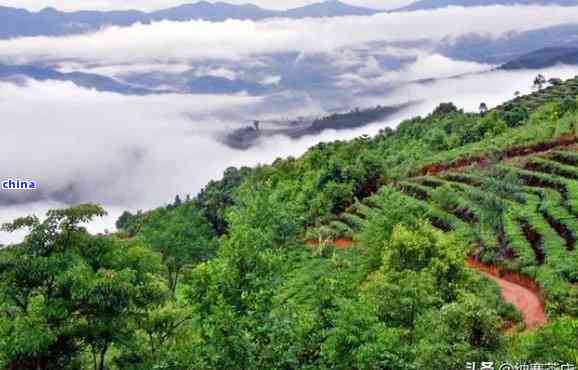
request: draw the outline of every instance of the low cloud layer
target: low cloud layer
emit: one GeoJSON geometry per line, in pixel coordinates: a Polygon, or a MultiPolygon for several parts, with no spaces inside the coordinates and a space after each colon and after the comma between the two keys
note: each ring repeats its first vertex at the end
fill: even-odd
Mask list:
{"type": "Polygon", "coordinates": [[[423,40],[438,41],[474,33],[496,37],[511,32],[519,32],[572,22],[578,20],[578,7],[548,7],[495,6],[476,8],[456,8],[395,14],[380,14],[369,17],[345,17],[321,19],[302,19],[298,20],[278,19],[255,22],[231,20],[218,23],[202,21],[180,22],[161,22],[148,25],[136,25],[124,28],[112,27],[93,34],[64,37],[37,37],[0,41],[0,54],[3,60],[22,62],[37,60],[57,60],[70,59],[91,62],[112,64],[130,61],[134,63],[189,62],[216,59],[232,60],[240,63],[257,55],[288,52],[310,53],[330,53],[345,47],[350,47],[372,42],[393,42],[423,40]],[[491,19],[491,28],[487,25],[491,19]],[[310,35],[316,35],[313,41],[310,35]]]}
{"type": "MultiPolygon", "coordinates": [[[[214,136],[228,127],[238,127],[239,122],[219,119],[221,112],[258,112],[261,105],[267,105],[266,99],[241,96],[181,96],[177,95],[138,97],[128,97],[85,90],[71,84],[56,82],[30,82],[26,87],[0,82],[0,109],[3,113],[3,133],[0,142],[4,154],[0,159],[1,176],[36,180],[43,191],[70,190],[78,201],[92,201],[105,204],[112,215],[94,226],[93,230],[111,228],[121,209],[146,209],[166,203],[177,194],[195,194],[211,179],[219,178],[226,167],[272,162],[275,158],[301,154],[317,142],[351,138],[364,134],[373,135],[386,126],[394,127],[402,118],[428,113],[440,102],[451,101],[468,110],[476,110],[482,100],[492,106],[512,97],[514,91],[529,92],[533,78],[538,71],[494,71],[424,84],[407,84],[388,95],[360,96],[352,104],[363,106],[393,104],[421,99],[423,103],[389,120],[360,129],[336,132],[328,131],[318,136],[294,140],[284,137],[269,138],[247,151],[239,152],[222,145],[214,136]]],[[[60,204],[49,202],[0,207],[0,223],[33,211],[39,213],[60,204]]],[[[319,106],[311,100],[300,112],[292,106],[277,105],[277,117],[319,112],[319,106]]],[[[578,67],[560,67],[540,71],[549,77],[568,78],[578,74],[578,67]]],[[[0,234],[0,243],[13,240],[14,236],[0,234]]]]}
{"type": "Polygon", "coordinates": [[[353,73],[347,73],[339,76],[337,86],[344,88],[354,88],[361,92],[365,89],[400,83],[431,79],[440,79],[467,74],[483,72],[492,70],[494,66],[485,64],[463,61],[457,61],[438,54],[427,54],[418,52],[414,62],[408,63],[398,70],[385,70],[379,65],[375,59],[370,57],[367,61],[365,66],[363,66],[353,73]]]}
{"type": "MultiPolygon", "coordinates": [[[[495,66],[449,59],[435,52],[436,42],[475,32],[492,37],[574,21],[578,16],[578,8],[540,7],[489,7],[469,9],[457,8],[401,14],[325,19],[207,22],[165,22],[121,28],[113,27],[93,34],[65,37],[39,37],[0,41],[0,62],[50,62],[64,71],[86,71],[117,77],[151,73],[162,82],[204,76],[246,80],[279,87],[264,96],[171,94],[147,96],[126,96],[83,89],[70,83],[27,81],[24,85],[0,81],[0,108],[2,119],[0,178],[18,178],[38,181],[41,196],[36,198],[9,198],[0,192],[0,223],[31,212],[39,214],[64,202],[98,202],[107,206],[112,216],[93,226],[95,230],[110,229],[121,209],[147,209],[167,203],[177,194],[196,194],[209,180],[219,178],[226,167],[269,163],[279,156],[298,155],[319,142],[377,133],[382,128],[397,125],[401,119],[430,112],[439,102],[452,101],[467,110],[476,110],[481,101],[491,106],[513,97],[513,91],[529,92],[536,71],[493,71],[495,66]],[[225,131],[251,124],[252,120],[320,116],[334,109],[344,110],[379,105],[392,105],[422,101],[387,121],[357,130],[324,132],[320,135],[293,140],[280,136],[268,138],[249,150],[240,152],[225,146],[218,139],[225,131]]],[[[578,74],[578,68],[560,66],[542,71],[548,77],[568,78],[578,74]]],[[[14,237],[0,233],[0,244],[14,237]]]]}

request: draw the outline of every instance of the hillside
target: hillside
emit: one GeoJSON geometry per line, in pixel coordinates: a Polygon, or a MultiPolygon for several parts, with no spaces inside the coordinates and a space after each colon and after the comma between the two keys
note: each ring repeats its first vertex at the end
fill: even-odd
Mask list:
{"type": "Polygon", "coordinates": [[[138,87],[116,80],[112,78],[96,74],[80,72],[63,73],[50,68],[31,65],[12,65],[0,64],[0,80],[11,80],[21,78],[27,78],[42,81],[64,81],[71,82],[80,87],[106,92],[112,92],[129,95],[145,95],[149,94],[160,93],[161,91],[156,92],[145,88],[138,87]]]}
{"type": "Polygon", "coordinates": [[[505,5],[521,5],[530,6],[534,5],[539,6],[557,5],[564,6],[574,6],[578,5],[578,1],[574,0],[420,0],[398,9],[395,11],[409,11],[426,10],[443,8],[451,6],[471,7],[480,6],[505,5]]]}
{"type": "Polygon", "coordinates": [[[467,364],[545,362],[574,363],[578,355],[576,346],[578,305],[578,76],[475,114],[464,112],[450,102],[439,105],[430,115],[408,119],[376,136],[318,144],[299,158],[286,158],[252,168],[229,168],[221,180],[209,183],[200,194],[151,211],[122,214],[115,234],[91,236],[81,224],[104,214],[97,205],[83,205],[51,212],[46,221],[26,217],[4,226],[5,230],[29,229],[27,240],[0,252],[0,336],[0,366],[14,369],[49,368],[46,364],[59,364],[59,368],[132,369],[170,368],[237,369],[463,369],[467,364]]]}
{"type": "Polygon", "coordinates": [[[553,47],[551,48],[545,48],[533,51],[518,58],[502,65],[500,69],[506,70],[527,69],[538,69],[550,67],[559,64],[574,65],[578,64],[578,48],[560,47],[553,47]]]}
{"type": "Polygon", "coordinates": [[[512,61],[536,50],[543,49],[547,50],[552,49],[572,49],[578,47],[578,27],[575,23],[562,25],[538,29],[529,31],[510,34],[497,38],[478,35],[468,35],[449,42],[442,46],[440,52],[452,58],[475,61],[493,64],[504,64],[512,61]]]}

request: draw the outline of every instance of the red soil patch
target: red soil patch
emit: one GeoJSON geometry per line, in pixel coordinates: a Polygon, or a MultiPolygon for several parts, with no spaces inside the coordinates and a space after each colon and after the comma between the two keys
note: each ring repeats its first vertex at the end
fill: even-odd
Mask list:
{"type": "MultiPolygon", "coordinates": [[[[353,245],[353,240],[350,238],[338,238],[338,239],[328,242],[333,246],[338,249],[346,249],[351,246],[353,245]]],[[[306,244],[310,246],[315,246],[319,245],[319,241],[317,240],[311,240],[311,239],[306,241],[306,244]]]]}
{"type": "Polygon", "coordinates": [[[343,249],[347,248],[353,244],[353,240],[350,238],[340,238],[336,240],[333,243],[335,247],[339,249],[343,249]]]}
{"type": "Polygon", "coordinates": [[[532,279],[524,275],[517,273],[501,271],[497,266],[485,264],[470,256],[467,261],[468,266],[478,271],[488,278],[498,283],[502,291],[502,298],[516,307],[521,313],[528,329],[533,329],[543,325],[547,322],[547,317],[545,313],[543,300],[540,293],[540,289],[537,283],[532,279]]]}
{"type": "MultiPolygon", "coordinates": [[[[501,160],[510,158],[530,155],[532,154],[545,152],[557,147],[564,146],[569,146],[578,143],[578,137],[571,135],[565,135],[555,140],[549,141],[545,141],[540,143],[529,145],[509,148],[497,153],[497,158],[501,160]]],[[[476,156],[460,158],[450,162],[429,164],[425,166],[414,175],[418,176],[437,175],[437,174],[451,170],[466,167],[475,164],[485,164],[489,161],[487,154],[481,154],[476,156]]]]}

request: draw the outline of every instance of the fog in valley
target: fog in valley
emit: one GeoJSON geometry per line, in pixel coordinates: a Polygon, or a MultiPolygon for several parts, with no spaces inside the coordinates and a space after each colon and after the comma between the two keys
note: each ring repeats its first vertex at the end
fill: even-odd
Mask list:
{"type": "MultiPolygon", "coordinates": [[[[0,116],[2,120],[0,179],[15,178],[37,181],[39,190],[34,192],[0,192],[0,224],[31,213],[41,215],[47,210],[81,202],[95,202],[104,204],[110,215],[89,227],[93,231],[113,230],[116,219],[123,210],[150,209],[170,202],[177,194],[194,196],[210,180],[219,179],[226,168],[270,163],[279,157],[298,156],[317,143],[377,134],[384,127],[394,127],[403,119],[430,113],[439,103],[450,101],[467,111],[476,111],[481,102],[494,106],[513,97],[513,92],[529,93],[536,74],[565,79],[578,75],[578,67],[560,65],[538,70],[505,71],[496,69],[497,64],[452,59],[439,51],[438,46],[472,33],[491,38],[569,23],[578,18],[578,8],[513,7],[458,8],[397,14],[380,14],[369,17],[340,17],[324,19],[206,22],[162,22],[123,28],[113,27],[89,34],[61,37],[35,37],[0,40],[0,63],[37,64],[66,73],[77,71],[98,74],[135,86],[145,86],[159,93],[127,95],[81,87],[69,81],[39,80],[24,78],[0,80],[0,116]],[[352,130],[327,130],[318,135],[294,139],[281,135],[265,137],[246,150],[233,149],[223,143],[222,136],[232,130],[249,125],[255,120],[281,120],[299,117],[320,117],[331,113],[378,106],[394,106],[409,102],[413,104],[383,121],[352,130]],[[255,85],[258,92],[189,93],[182,90],[191,79],[205,76],[255,85]],[[490,17],[494,26],[487,27],[490,17]]],[[[18,240],[23,235],[0,233],[0,245],[18,240]]],[[[374,5],[372,1],[357,1],[358,5],[374,5]]]]}

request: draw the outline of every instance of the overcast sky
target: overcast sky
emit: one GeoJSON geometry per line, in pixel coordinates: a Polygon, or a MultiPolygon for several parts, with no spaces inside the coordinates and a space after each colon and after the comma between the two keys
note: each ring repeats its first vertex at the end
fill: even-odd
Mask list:
{"type": "MultiPolygon", "coordinates": [[[[97,9],[102,10],[125,9],[154,10],[189,3],[194,3],[200,0],[132,0],[128,1],[108,0],[2,0],[0,5],[38,10],[47,7],[54,7],[63,10],[76,10],[97,9]]],[[[243,4],[250,3],[272,9],[283,9],[297,7],[322,1],[323,0],[222,0],[225,2],[237,4],[243,4]]],[[[379,9],[389,9],[394,8],[408,4],[415,0],[346,0],[345,2],[352,5],[364,6],[379,9]]],[[[214,0],[209,0],[209,2],[217,2],[214,0]]]]}

